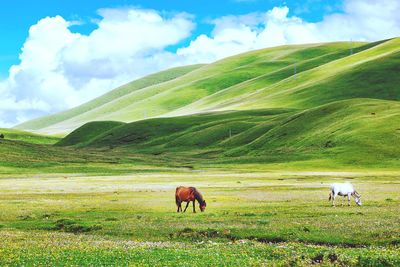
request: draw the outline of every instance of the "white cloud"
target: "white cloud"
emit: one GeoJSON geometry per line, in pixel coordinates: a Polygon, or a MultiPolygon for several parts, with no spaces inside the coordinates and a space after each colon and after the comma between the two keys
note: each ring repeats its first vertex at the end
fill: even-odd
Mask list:
{"type": "Polygon", "coordinates": [[[400,2],[396,0],[384,0],[379,2],[371,0],[346,0],[344,4],[342,13],[328,15],[320,22],[312,23],[295,16],[289,16],[289,7],[276,7],[264,13],[253,14],[249,16],[227,16],[213,21],[215,29],[210,36],[202,35],[193,40],[188,47],[182,48],[177,51],[178,54],[192,59],[199,63],[203,58],[210,62],[228,56],[250,50],[279,45],[335,41],[371,41],[400,36],[400,2]]]}
{"type": "Polygon", "coordinates": [[[255,49],[287,44],[349,40],[372,41],[400,35],[400,2],[396,0],[375,1],[371,0],[344,0],[343,12],[329,15],[319,22],[308,22],[296,16],[289,16],[289,9],[285,7],[276,7],[264,13],[254,13],[237,16],[226,16],[210,21],[215,27],[210,35],[202,34],[193,38],[188,46],[177,49],[176,53],[170,52],[165,48],[172,45],[176,45],[189,36],[194,26],[193,17],[185,13],[161,15],[158,11],[131,8],[119,9],[99,9],[101,19],[96,21],[97,29],[87,35],[71,32],[69,27],[77,22],[70,22],[59,16],[44,18],[30,28],[28,37],[20,53],[21,64],[11,67],[8,79],[0,83],[0,126],[13,124],[42,115],[52,113],[78,105],[123,83],[152,72],[180,65],[211,62],[235,54],[255,49]]]}
{"type": "Polygon", "coordinates": [[[77,23],[67,21],[60,16],[44,18],[30,28],[28,37],[22,49],[20,56],[21,63],[10,68],[8,79],[0,83],[0,91],[2,95],[0,102],[1,125],[11,125],[27,119],[73,107],[137,77],[166,68],[185,64],[173,53],[167,52],[164,48],[178,43],[189,36],[194,25],[190,16],[184,13],[174,14],[168,14],[168,17],[162,16],[157,11],[133,9],[105,9],[99,10],[99,14],[102,18],[97,22],[97,29],[87,35],[71,32],[69,27],[77,23]]]}

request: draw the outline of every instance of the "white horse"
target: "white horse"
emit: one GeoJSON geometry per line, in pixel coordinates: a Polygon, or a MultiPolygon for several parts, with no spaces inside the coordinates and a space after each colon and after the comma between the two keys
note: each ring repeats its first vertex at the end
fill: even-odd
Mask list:
{"type": "MultiPolygon", "coordinates": [[[[361,200],[361,195],[356,191],[355,191],[353,186],[351,183],[347,182],[348,183],[336,183],[331,185],[331,191],[329,195],[329,201],[332,200],[332,205],[335,206],[335,199],[338,195],[344,197],[343,200],[346,196],[348,200],[348,206],[350,206],[350,197],[351,195],[354,199],[357,205],[361,206],[362,205],[361,200]]],[[[342,204],[343,206],[343,202],[342,201],[342,204]]]]}

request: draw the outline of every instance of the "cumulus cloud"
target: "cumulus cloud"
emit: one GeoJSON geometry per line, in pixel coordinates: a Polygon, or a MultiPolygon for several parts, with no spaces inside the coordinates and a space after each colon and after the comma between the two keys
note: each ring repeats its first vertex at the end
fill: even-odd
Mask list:
{"type": "Polygon", "coordinates": [[[208,63],[235,54],[255,49],[287,44],[351,40],[356,41],[371,41],[388,38],[400,35],[400,2],[396,0],[345,0],[342,12],[328,15],[319,22],[308,22],[297,16],[290,16],[288,7],[275,7],[268,11],[235,16],[225,16],[210,21],[215,26],[211,33],[193,37],[189,45],[179,48],[174,52],[169,51],[168,46],[175,46],[190,36],[194,25],[193,17],[185,13],[167,14],[155,11],[130,8],[99,10],[100,20],[96,21],[97,29],[87,35],[72,32],[69,27],[76,22],[70,22],[59,16],[44,18],[30,28],[28,37],[20,55],[20,64],[11,67],[8,79],[0,83],[0,126],[8,126],[29,119],[75,106],[133,79],[160,70],[181,65],[199,63],[208,63]]]}
{"type": "Polygon", "coordinates": [[[319,22],[308,22],[296,16],[289,16],[289,8],[285,6],[281,7],[275,7],[265,13],[256,13],[249,16],[228,16],[217,19],[212,22],[215,26],[214,30],[210,36],[201,35],[191,42],[189,46],[178,50],[178,54],[200,62],[205,59],[211,61],[242,52],[261,48],[287,44],[293,44],[338,41],[371,41],[400,36],[400,2],[396,0],[384,0],[379,2],[371,0],[346,0],[343,6],[343,12],[329,15],[319,22]]]}
{"type": "Polygon", "coordinates": [[[167,47],[178,43],[188,37],[194,27],[194,23],[189,15],[184,13],[161,15],[157,11],[127,8],[125,9],[103,9],[99,10],[100,19],[97,23],[97,28],[88,35],[71,32],[70,27],[76,22],[70,22],[59,16],[43,18],[29,29],[29,35],[22,49],[20,56],[20,64],[11,67],[8,79],[0,83],[0,92],[3,96],[0,100],[0,125],[7,126],[32,118],[66,109],[78,105],[104,93],[109,90],[140,76],[170,67],[186,64],[176,54],[166,51],[167,47]]]}

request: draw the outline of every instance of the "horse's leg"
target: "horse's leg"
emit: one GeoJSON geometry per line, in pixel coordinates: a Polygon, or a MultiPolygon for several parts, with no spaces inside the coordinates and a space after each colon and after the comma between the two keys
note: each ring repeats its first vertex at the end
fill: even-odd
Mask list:
{"type": "Polygon", "coordinates": [[[336,195],[335,193],[332,193],[332,206],[335,207],[335,203],[336,195]]]}
{"type": "Polygon", "coordinates": [[[350,200],[351,202],[350,194],[347,195],[348,202],[348,206],[350,206],[351,205],[350,200]]]}
{"type": "Polygon", "coordinates": [[[190,201],[189,202],[188,201],[184,210],[185,213],[187,208],[188,208],[190,201]]]}
{"type": "Polygon", "coordinates": [[[175,195],[177,208],[177,212],[181,212],[179,211],[182,210],[181,205],[181,201],[179,197],[177,196],[179,195],[175,195]]]}
{"type": "Polygon", "coordinates": [[[193,213],[196,213],[195,208],[195,200],[193,200],[193,213]]]}

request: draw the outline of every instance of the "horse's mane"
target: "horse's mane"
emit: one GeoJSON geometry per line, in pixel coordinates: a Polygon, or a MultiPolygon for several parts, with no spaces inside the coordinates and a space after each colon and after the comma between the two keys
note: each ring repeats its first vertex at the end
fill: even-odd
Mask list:
{"type": "Polygon", "coordinates": [[[203,203],[204,201],[202,194],[197,190],[198,189],[194,187],[190,187],[193,191],[195,199],[200,203],[203,203]]]}

